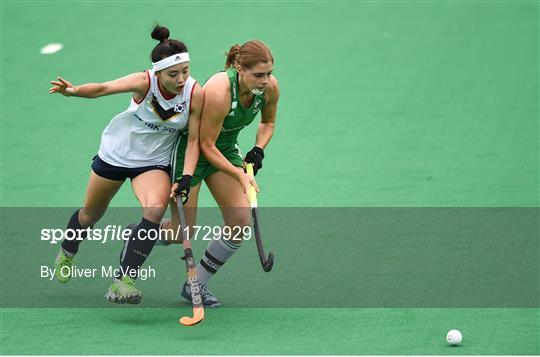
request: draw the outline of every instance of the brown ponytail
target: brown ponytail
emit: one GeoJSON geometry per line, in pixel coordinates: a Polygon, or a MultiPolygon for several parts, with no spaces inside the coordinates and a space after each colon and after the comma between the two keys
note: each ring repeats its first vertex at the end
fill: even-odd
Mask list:
{"type": "Polygon", "coordinates": [[[236,44],[231,47],[228,53],[226,53],[227,58],[226,60],[225,69],[234,67],[237,64],[245,68],[250,68],[257,64],[262,62],[266,63],[269,62],[273,63],[274,61],[273,57],[269,49],[262,41],[256,40],[252,40],[245,43],[241,46],[236,44]]]}
{"type": "Polygon", "coordinates": [[[236,58],[238,57],[241,48],[239,44],[236,44],[231,47],[229,51],[224,54],[227,56],[226,63],[224,68],[226,69],[234,67],[234,66],[236,62],[236,58]]]}

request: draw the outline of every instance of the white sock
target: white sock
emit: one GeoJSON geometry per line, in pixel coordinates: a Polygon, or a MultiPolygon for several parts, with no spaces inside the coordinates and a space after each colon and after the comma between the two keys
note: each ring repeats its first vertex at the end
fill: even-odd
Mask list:
{"type": "Polygon", "coordinates": [[[222,236],[218,239],[214,239],[209,243],[205,252],[197,267],[197,276],[200,284],[206,283],[219,269],[239,248],[241,244],[234,244],[222,238],[222,236]]]}

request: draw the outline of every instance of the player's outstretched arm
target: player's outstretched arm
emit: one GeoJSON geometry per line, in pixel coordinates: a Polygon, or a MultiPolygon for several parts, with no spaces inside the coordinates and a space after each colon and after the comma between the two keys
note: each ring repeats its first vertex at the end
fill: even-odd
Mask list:
{"type": "Polygon", "coordinates": [[[54,86],[49,89],[49,94],[59,93],[65,96],[74,96],[86,98],[94,98],[119,93],[131,92],[135,94],[137,100],[142,99],[144,95],[149,87],[149,80],[147,72],[142,72],[138,73],[134,73],[114,80],[101,83],[91,83],[75,86],[70,82],[61,77],[57,77],[57,80],[49,82],[54,86]]]}

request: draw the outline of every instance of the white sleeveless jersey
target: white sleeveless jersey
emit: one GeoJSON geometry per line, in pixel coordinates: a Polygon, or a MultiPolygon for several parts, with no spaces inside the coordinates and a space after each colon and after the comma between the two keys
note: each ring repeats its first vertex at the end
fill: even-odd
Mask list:
{"type": "Polygon", "coordinates": [[[132,97],[129,108],[125,111],[116,115],[102,133],[101,142],[98,154],[100,158],[111,165],[129,168],[133,168],[157,165],[166,166],[170,164],[171,153],[180,132],[187,132],[187,126],[190,109],[191,97],[196,81],[191,77],[187,79],[182,93],[169,100],[164,98],[158,85],[158,80],[153,70],[146,70],[150,83],[149,89],[142,100],[138,102],[132,97]]]}

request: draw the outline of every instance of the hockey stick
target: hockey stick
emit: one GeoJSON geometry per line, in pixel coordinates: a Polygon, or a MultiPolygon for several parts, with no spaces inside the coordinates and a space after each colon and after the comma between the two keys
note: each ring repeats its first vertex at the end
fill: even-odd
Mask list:
{"type": "Polygon", "coordinates": [[[180,226],[180,233],[182,238],[184,253],[184,259],[186,263],[186,267],[188,282],[190,286],[193,309],[193,317],[188,317],[188,316],[180,318],[180,323],[186,326],[191,326],[201,322],[204,318],[204,309],[197,276],[197,271],[195,266],[191,247],[191,243],[184,233],[187,226],[185,216],[181,194],[177,198],[178,211],[180,226]]]}
{"type": "MultiPolygon", "coordinates": [[[[260,229],[258,207],[257,199],[257,195],[256,191],[254,187],[250,187],[248,195],[249,201],[250,202],[253,225],[255,232],[255,236],[257,248],[260,260],[262,267],[265,272],[270,272],[273,266],[274,259],[274,255],[270,252],[267,258],[266,255],[263,244],[260,229]]],[[[246,171],[249,176],[254,177],[253,164],[246,164],[246,171]]]]}

